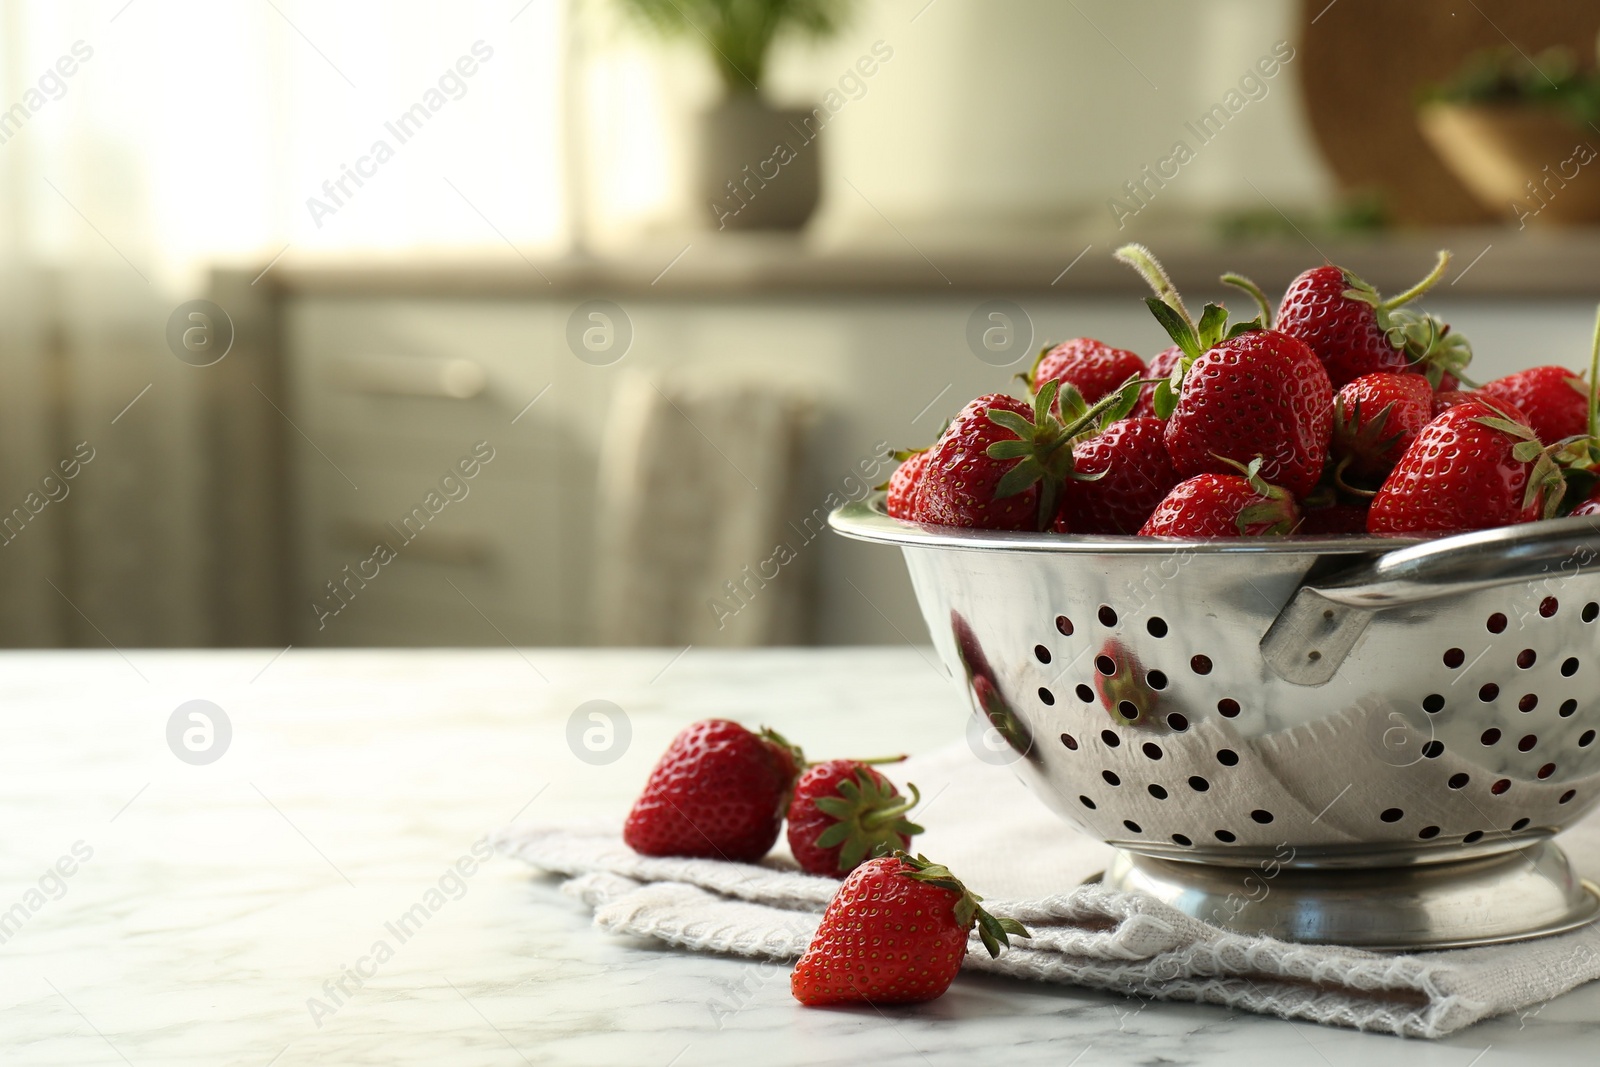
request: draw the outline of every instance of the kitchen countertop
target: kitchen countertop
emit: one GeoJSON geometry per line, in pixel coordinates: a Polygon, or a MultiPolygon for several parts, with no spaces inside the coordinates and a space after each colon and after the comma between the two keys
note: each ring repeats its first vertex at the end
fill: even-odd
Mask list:
{"type": "Polygon", "coordinates": [[[0,655],[12,732],[0,755],[0,1036],[7,1064],[520,1064],[901,1063],[1200,1064],[1361,1063],[1363,1067],[1591,1063],[1600,1026],[1600,983],[1433,1043],[1294,1024],[1218,1008],[967,976],[937,1003],[903,1010],[803,1010],[788,997],[786,967],[695,955],[603,936],[552,881],[500,856],[478,865],[484,836],[511,821],[621,815],[669,736],[694,719],[721,715],[774,726],[820,753],[926,751],[962,736],[964,705],[923,649],[719,652],[688,649],[586,652],[542,650],[437,651],[17,652],[0,655]],[[632,737],[615,763],[582,763],[566,741],[574,709],[594,698],[622,708],[632,737]],[[232,738],[191,739],[213,763],[180,761],[167,737],[176,708],[197,699],[223,709],[232,738]],[[381,940],[392,949],[360,985],[345,977],[381,940]],[[419,904],[423,916],[397,937],[390,926],[419,904]]]}

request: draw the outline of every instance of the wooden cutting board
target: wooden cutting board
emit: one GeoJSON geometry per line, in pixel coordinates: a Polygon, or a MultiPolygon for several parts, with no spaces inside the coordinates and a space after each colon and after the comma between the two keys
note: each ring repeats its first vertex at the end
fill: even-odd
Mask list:
{"type": "Polygon", "coordinates": [[[1345,190],[1381,190],[1396,221],[1403,224],[1446,225],[1503,221],[1477,204],[1423,140],[1417,128],[1414,108],[1419,89],[1450,76],[1470,52],[1512,42],[1529,56],[1554,44],[1566,44],[1584,65],[1592,64],[1600,19],[1600,5],[1589,0],[1345,0],[1303,0],[1296,66],[1303,85],[1309,123],[1330,167],[1345,190]]]}

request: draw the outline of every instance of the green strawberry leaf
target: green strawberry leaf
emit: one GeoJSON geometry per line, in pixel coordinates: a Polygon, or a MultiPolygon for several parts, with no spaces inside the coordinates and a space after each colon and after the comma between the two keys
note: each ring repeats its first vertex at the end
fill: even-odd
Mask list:
{"type": "Polygon", "coordinates": [[[1225,308],[1217,304],[1207,303],[1204,308],[1197,327],[1198,339],[1198,346],[1202,352],[1208,350],[1221,340],[1226,327],[1227,313],[1225,308]]]}
{"type": "Polygon", "coordinates": [[[1159,418],[1165,419],[1171,416],[1178,403],[1178,394],[1170,380],[1160,382],[1156,387],[1152,397],[1152,405],[1155,415],[1159,418]]]}
{"type": "Polygon", "coordinates": [[[986,412],[989,421],[1016,434],[1019,439],[1028,439],[1034,432],[1036,424],[1032,422],[1015,412],[1003,409],[991,409],[986,412]]]}
{"type": "Polygon", "coordinates": [[[1264,329],[1261,319],[1257,318],[1234,324],[1228,331],[1225,339],[1230,340],[1247,333],[1264,329]]]}
{"type": "Polygon", "coordinates": [[[1128,416],[1138,403],[1143,381],[1135,374],[1127,380],[1117,391],[1115,402],[1101,412],[1098,428],[1102,431],[1112,424],[1128,416]]]}
{"type": "Polygon", "coordinates": [[[991,458],[998,459],[1015,459],[1032,454],[1033,446],[1028,442],[1018,439],[993,442],[985,450],[985,454],[991,458]]]}
{"type": "Polygon", "coordinates": [[[1194,327],[1176,310],[1160,299],[1154,296],[1145,298],[1146,304],[1168,335],[1184,354],[1192,360],[1198,358],[1202,353],[1194,327]]]}

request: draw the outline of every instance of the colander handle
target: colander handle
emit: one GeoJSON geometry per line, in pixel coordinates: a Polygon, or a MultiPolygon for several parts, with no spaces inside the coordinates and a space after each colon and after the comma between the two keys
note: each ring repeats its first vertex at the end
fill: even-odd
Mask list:
{"type": "Polygon", "coordinates": [[[1482,589],[1521,582],[1553,584],[1581,573],[1600,570],[1600,518],[1583,516],[1457,535],[1391,551],[1363,565],[1298,589],[1265,635],[1260,646],[1264,660],[1275,673],[1291,683],[1316,687],[1331,681],[1377,612],[1482,589]]]}

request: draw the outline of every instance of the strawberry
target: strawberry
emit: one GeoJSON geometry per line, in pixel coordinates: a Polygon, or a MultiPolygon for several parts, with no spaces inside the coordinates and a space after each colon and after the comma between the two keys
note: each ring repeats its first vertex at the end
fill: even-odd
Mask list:
{"type": "Polygon", "coordinates": [[[1300,497],[1309,493],[1321,477],[1327,454],[1332,422],[1332,389],[1324,367],[1304,344],[1284,333],[1261,328],[1258,320],[1228,327],[1225,308],[1208,303],[1196,325],[1161,266],[1144,247],[1130,243],[1115,254],[1142,274],[1158,295],[1145,302],[1184,354],[1171,380],[1158,384],[1152,400],[1157,416],[1167,416],[1164,438],[1174,469],[1184,478],[1206,473],[1228,474],[1260,456],[1262,477],[1300,497]]]}
{"type": "Polygon", "coordinates": [[[908,848],[911,837],[923,831],[905,815],[919,800],[917,788],[909,783],[910,799],[902,798],[895,785],[864,761],[841,759],[814,764],[798,780],[788,811],[787,839],[797,863],[808,873],[841,877],[871,856],[892,848],[908,848]]]}
{"type": "Polygon", "coordinates": [[[1322,536],[1352,534],[1363,535],[1367,533],[1369,505],[1339,503],[1321,507],[1309,507],[1304,510],[1302,523],[1293,530],[1295,534],[1310,536],[1322,536]]]}
{"type": "Polygon", "coordinates": [[[1100,341],[1089,338],[1077,338],[1042,350],[1026,378],[1031,392],[1036,393],[1049,381],[1056,381],[1062,386],[1071,385],[1076,388],[1086,403],[1092,404],[1123,384],[1129,377],[1144,377],[1146,368],[1143,359],[1133,352],[1114,348],[1100,341]]]}
{"type": "Polygon", "coordinates": [[[1576,516],[1582,515],[1587,516],[1600,516],[1600,488],[1596,488],[1585,500],[1572,510],[1571,515],[1576,516]]]}
{"type": "Polygon", "coordinates": [[[1419,317],[1397,317],[1394,313],[1404,304],[1425,292],[1440,279],[1451,257],[1442,251],[1435,267],[1421,282],[1394,298],[1382,300],[1374,288],[1346,269],[1328,264],[1308,270],[1294,278],[1279,305],[1274,326],[1306,344],[1324,364],[1335,389],[1367,373],[1406,371],[1418,356],[1408,350],[1405,327],[1421,321],[1419,317]]]}
{"type": "Polygon", "coordinates": [[[1094,534],[1135,534],[1154,509],[1179,480],[1165,449],[1163,420],[1151,417],[1117,420],[1099,434],[1073,446],[1073,465],[1078,477],[1069,479],[1063,484],[1061,504],[1054,527],[1055,531],[1094,534]]]}
{"type": "Polygon", "coordinates": [[[1372,501],[1368,527],[1370,533],[1390,535],[1428,535],[1470,531],[1525,522],[1554,515],[1566,488],[1562,473],[1517,409],[1499,400],[1474,399],[1455,405],[1434,418],[1414,440],[1372,501]]]}
{"type": "Polygon", "coordinates": [[[1527,417],[1528,423],[1543,443],[1548,444],[1585,433],[1588,419],[1588,383],[1564,368],[1553,366],[1538,366],[1497,379],[1482,386],[1481,392],[1515,406],[1527,417]]]}
{"type": "Polygon", "coordinates": [[[714,719],[695,723],[676,736],[652,771],[624,826],[624,841],[637,852],[647,855],[720,858],[728,861],[755,862],[764,856],[776,840],[789,796],[804,761],[802,753],[774,731],[765,729],[758,735],[731,721],[714,719]]]}
{"type": "MultiPolygon", "coordinates": [[[[1183,355],[1182,349],[1175,345],[1164,350],[1151,358],[1145,376],[1149,379],[1168,379],[1179,365],[1183,355]]],[[[1130,417],[1157,417],[1154,406],[1154,395],[1158,382],[1150,381],[1142,386],[1139,399],[1130,417]]]]}
{"type": "Polygon", "coordinates": [[[1030,404],[1004,394],[988,394],[973,400],[959,413],[928,453],[913,506],[915,520],[939,525],[1006,530],[1043,530],[1054,520],[1061,483],[1073,474],[1072,440],[1098,421],[1123,417],[1136,400],[1136,389],[1131,380],[1087,407],[1073,386],[1065,387],[1057,404],[1058,382],[1046,381],[1030,404]]]}
{"type": "Polygon", "coordinates": [[[1285,534],[1291,532],[1299,521],[1300,511],[1292,495],[1284,488],[1269,484],[1262,476],[1263,461],[1258,457],[1247,466],[1239,466],[1237,474],[1202,473],[1178,484],[1161,502],[1139,532],[1140,536],[1169,536],[1191,538],[1230,537],[1285,534]]]}
{"type": "Polygon", "coordinates": [[[1421,429],[1433,418],[1435,398],[1429,383],[1421,374],[1380,372],[1361,376],[1342,387],[1335,396],[1334,425],[1330,450],[1340,482],[1349,475],[1360,481],[1381,482],[1421,429]]]}
{"type": "Polygon", "coordinates": [[[992,956],[997,956],[1001,945],[1009,945],[1009,936],[1029,937],[1028,931],[1015,919],[994,917],[979,905],[981,898],[970,892],[947,868],[901,851],[863,863],[843,882],[822,917],[818,931],[790,977],[794,998],[809,1006],[866,1002],[874,1005],[925,1002],[945,993],[965,958],[970,930],[976,925],[981,941],[992,956]]]}
{"type": "Polygon", "coordinates": [[[914,520],[914,502],[924,465],[928,455],[927,449],[896,454],[902,461],[891,475],[888,482],[885,503],[887,512],[893,519],[914,520]]]}

